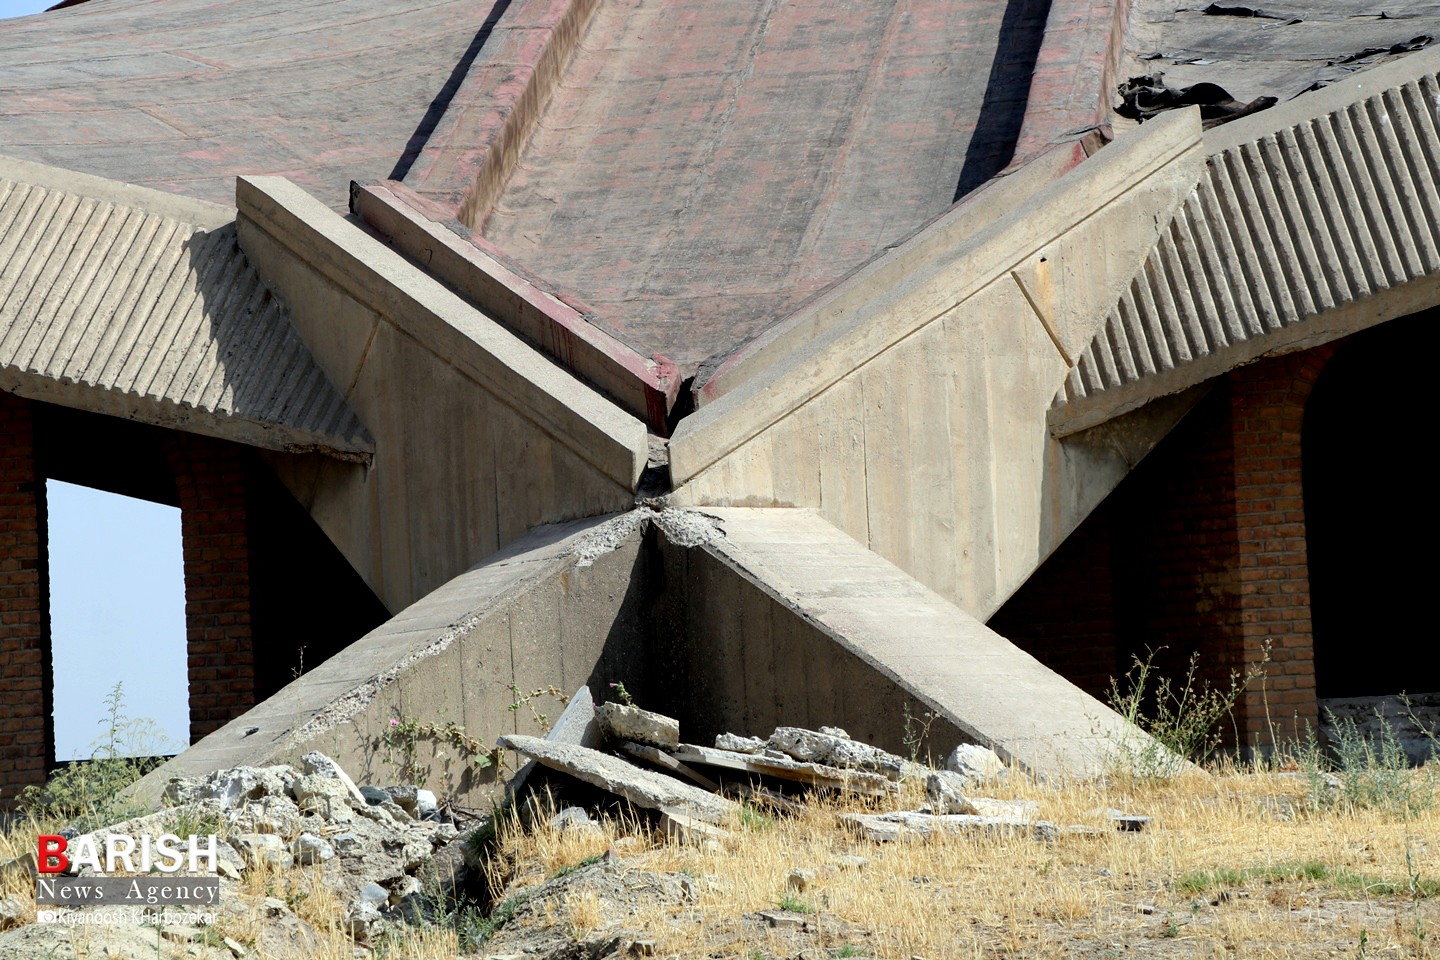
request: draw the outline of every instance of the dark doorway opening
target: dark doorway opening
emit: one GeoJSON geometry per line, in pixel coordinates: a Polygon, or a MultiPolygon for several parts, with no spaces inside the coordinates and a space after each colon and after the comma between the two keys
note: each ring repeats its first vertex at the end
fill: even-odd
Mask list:
{"type": "Polygon", "coordinates": [[[1356,697],[1440,689],[1440,675],[1426,651],[1435,630],[1428,613],[1433,566],[1426,558],[1436,534],[1436,515],[1428,510],[1430,441],[1425,416],[1433,391],[1432,356],[1440,338],[1440,311],[1432,309],[1358,333],[1344,341],[1319,377],[1307,405],[1302,428],[1303,482],[1317,690],[1319,698],[1356,697]]]}

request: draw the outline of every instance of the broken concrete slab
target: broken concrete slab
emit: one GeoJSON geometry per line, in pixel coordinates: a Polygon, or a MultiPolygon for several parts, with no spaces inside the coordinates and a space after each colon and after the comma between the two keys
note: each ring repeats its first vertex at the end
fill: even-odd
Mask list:
{"type": "Polygon", "coordinates": [[[896,782],[908,775],[918,774],[924,768],[897,755],[852,738],[839,728],[827,728],[817,731],[796,727],[777,727],[768,741],[768,745],[800,761],[818,763],[839,768],[877,772],[896,782]]]}
{"type": "Polygon", "coordinates": [[[589,748],[521,735],[506,735],[497,741],[499,746],[519,752],[546,766],[623,797],[638,806],[668,813],[674,812],[717,825],[727,823],[739,815],[741,807],[732,801],[660,773],[639,768],[625,761],[589,748]]]}
{"type": "Polygon", "coordinates": [[[646,744],[666,750],[672,750],[679,745],[679,723],[672,718],[627,704],[612,702],[602,704],[595,709],[596,718],[604,734],[614,740],[646,744]]]}
{"type": "Polygon", "coordinates": [[[895,792],[896,786],[889,779],[879,774],[862,771],[846,770],[821,764],[804,762],[787,758],[744,754],[687,744],[682,744],[670,754],[679,761],[702,763],[727,769],[766,775],[806,783],[817,787],[874,796],[882,796],[895,792]]]}
{"type": "Polygon", "coordinates": [[[1022,833],[1043,841],[1053,841],[1060,833],[1053,823],[1010,816],[989,816],[954,814],[941,815],[902,811],[883,814],[842,814],[841,819],[844,824],[866,839],[881,842],[926,838],[938,834],[986,833],[995,834],[1022,833]]]}
{"type": "Polygon", "coordinates": [[[963,778],[968,786],[1005,776],[1008,772],[1003,762],[993,749],[975,744],[961,743],[945,759],[945,769],[963,778]]]}

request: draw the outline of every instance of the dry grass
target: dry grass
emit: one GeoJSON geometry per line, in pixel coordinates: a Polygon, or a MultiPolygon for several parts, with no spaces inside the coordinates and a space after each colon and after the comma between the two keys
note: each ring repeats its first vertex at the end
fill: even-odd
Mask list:
{"type": "MultiPolygon", "coordinates": [[[[850,925],[841,933],[821,922],[808,935],[814,948],[835,953],[928,958],[1015,956],[1316,957],[1440,957],[1440,904],[1429,897],[1440,891],[1440,812],[1433,809],[1408,817],[1377,811],[1293,813],[1283,820],[1278,811],[1299,810],[1304,785],[1292,778],[1263,773],[1235,773],[1116,785],[1077,784],[1057,789],[1022,783],[992,793],[1037,800],[1043,817],[1059,824],[1104,826],[1104,832],[1039,843],[1022,836],[955,837],[878,845],[850,835],[836,821],[845,804],[820,799],[797,817],[734,825],[734,838],[722,844],[678,845],[641,830],[644,850],[625,862],[637,868],[684,872],[698,878],[699,903],[680,906],[643,905],[625,924],[648,930],[668,956],[795,954],[794,943],[754,942],[755,931],[724,922],[786,901],[788,875],[796,866],[815,869],[818,877],[797,904],[850,925]],[[1152,815],[1153,823],[1142,833],[1120,833],[1108,828],[1107,806],[1152,815]],[[863,869],[841,866],[846,855],[866,857],[863,869]],[[698,908],[706,922],[689,917],[698,908]]],[[[557,833],[545,825],[529,833],[510,825],[499,841],[507,862],[534,864],[515,880],[522,886],[596,852],[602,841],[557,833]]]]}

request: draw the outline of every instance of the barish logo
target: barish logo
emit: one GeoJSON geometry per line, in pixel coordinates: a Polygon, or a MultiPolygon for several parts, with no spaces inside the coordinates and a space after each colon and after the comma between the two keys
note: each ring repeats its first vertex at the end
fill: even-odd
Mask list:
{"type": "Polygon", "coordinates": [[[192,872],[203,870],[213,873],[216,868],[218,841],[215,835],[190,835],[184,838],[168,833],[153,839],[148,836],[137,837],[121,834],[107,836],[101,845],[90,835],[82,835],[72,841],[61,835],[40,835],[37,839],[37,870],[43,874],[68,874],[87,868],[99,874],[136,874],[192,872]]]}

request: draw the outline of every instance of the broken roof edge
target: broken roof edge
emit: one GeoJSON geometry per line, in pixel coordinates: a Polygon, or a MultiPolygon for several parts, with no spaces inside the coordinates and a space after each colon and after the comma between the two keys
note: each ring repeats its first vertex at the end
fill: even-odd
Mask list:
{"type": "Polygon", "coordinates": [[[242,247],[248,230],[257,230],[293,257],[375,313],[396,330],[421,345],[621,487],[634,491],[648,462],[649,446],[645,424],[445,287],[441,283],[361,228],[333,211],[290,181],[277,177],[241,177],[236,184],[242,247]]]}
{"type": "Polygon", "coordinates": [[[594,311],[534,275],[452,217],[436,222],[435,206],[399,182],[352,183],[351,211],[386,237],[394,248],[484,312],[640,419],[657,435],[668,436],[668,416],[679,394],[681,376],[675,364],[661,355],[647,356],[593,324],[594,311]]]}
{"type": "Polygon", "coordinates": [[[233,222],[236,215],[235,208],[51,165],[0,154],[0,179],[8,179],[110,202],[145,213],[190,224],[205,229],[214,229],[233,222]]]}
{"type": "MultiPolygon", "coordinates": [[[[889,281],[813,325],[810,335],[776,357],[776,368],[763,377],[752,376],[679,422],[670,443],[672,477],[677,488],[925,325],[965,302],[988,284],[1020,267],[1026,259],[1174,163],[1199,163],[1200,126],[1198,109],[1169,114],[1166,125],[1126,136],[1023,198],[1017,198],[978,230],[961,232],[960,241],[926,253],[889,281]]],[[[1057,150],[1081,150],[1079,144],[1066,144],[1057,150]]]]}
{"type": "Polygon", "coordinates": [[[1286,129],[1340,110],[1349,105],[1369,98],[1422,76],[1440,74],[1440,46],[1404,55],[1395,60],[1361,70],[1323,88],[1302,94],[1276,106],[1210,129],[1203,135],[1206,154],[1217,154],[1280,132],[1286,129]]]}

